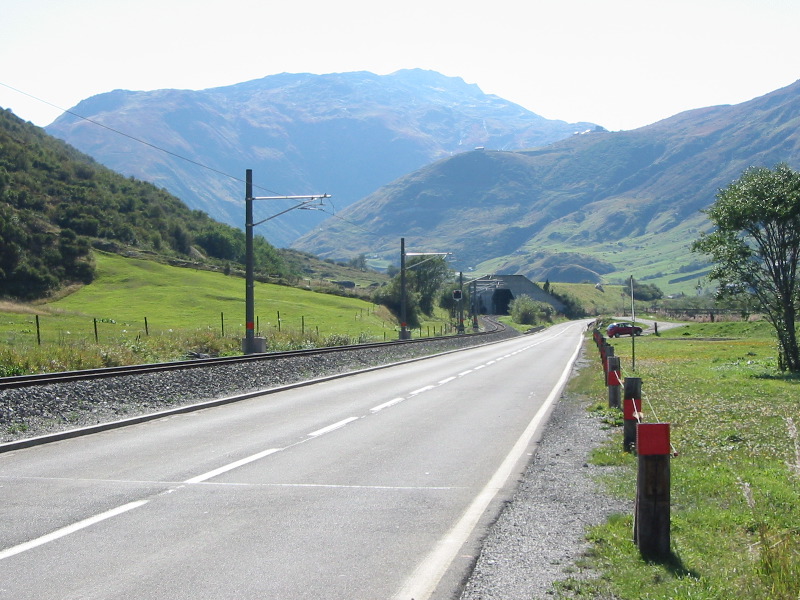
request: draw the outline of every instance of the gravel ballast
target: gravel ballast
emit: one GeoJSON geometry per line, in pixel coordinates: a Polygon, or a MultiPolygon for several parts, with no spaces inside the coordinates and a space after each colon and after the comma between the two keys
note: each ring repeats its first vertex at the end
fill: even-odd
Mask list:
{"type": "MultiPolygon", "coordinates": [[[[576,561],[586,549],[585,527],[600,523],[613,513],[632,510],[627,503],[604,496],[594,479],[603,469],[588,464],[589,453],[610,435],[596,418],[587,413],[584,400],[565,395],[556,403],[541,440],[513,496],[488,532],[473,572],[465,584],[460,600],[521,599],[554,598],[553,582],[577,576],[576,561]]],[[[514,336],[517,332],[508,331],[479,338],[457,337],[421,344],[391,345],[289,359],[234,364],[201,368],[16,389],[0,390],[0,442],[5,443],[140,416],[183,406],[401,361],[514,336]]]]}

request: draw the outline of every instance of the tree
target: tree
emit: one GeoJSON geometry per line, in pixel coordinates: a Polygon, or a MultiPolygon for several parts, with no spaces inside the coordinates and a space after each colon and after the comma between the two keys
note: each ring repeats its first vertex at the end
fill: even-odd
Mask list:
{"type": "Polygon", "coordinates": [[[710,255],[714,263],[709,278],[718,282],[719,296],[751,293],[777,333],[779,352],[779,368],[800,373],[800,359],[795,326],[799,296],[797,270],[800,257],[800,173],[794,171],[785,164],[779,164],[772,170],[765,168],[751,168],[745,171],[740,178],[718,192],[714,204],[705,212],[716,228],[712,233],[704,234],[693,243],[692,250],[710,255]]]}
{"type": "Polygon", "coordinates": [[[419,307],[423,313],[429,315],[433,313],[437,294],[444,283],[453,277],[451,271],[443,257],[438,256],[432,257],[421,256],[410,259],[407,263],[406,269],[407,273],[407,280],[409,288],[417,293],[419,298],[419,307]]]}
{"type": "MultiPolygon", "coordinates": [[[[663,291],[654,284],[643,284],[635,279],[633,279],[633,293],[636,300],[647,301],[653,301],[663,298],[663,291]]],[[[623,289],[623,293],[630,296],[631,292],[630,287],[626,285],[623,289]]]]}

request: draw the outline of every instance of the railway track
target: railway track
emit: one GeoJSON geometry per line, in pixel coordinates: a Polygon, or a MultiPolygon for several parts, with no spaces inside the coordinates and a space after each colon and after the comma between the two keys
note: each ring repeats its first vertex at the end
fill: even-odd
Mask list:
{"type": "MultiPolygon", "coordinates": [[[[434,337],[339,346],[292,351],[272,352],[239,356],[198,358],[160,363],[111,367],[49,373],[10,376],[0,378],[0,390],[4,390],[68,382],[164,372],[245,363],[281,360],[357,350],[367,350],[371,348],[389,348],[396,346],[422,344],[452,339],[456,336],[439,336],[434,337]]],[[[505,326],[495,321],[485,320],[487,328],[485,331],[465,334],[457,337],[466,338],[485,336],[504,330],[505,326]]]]}

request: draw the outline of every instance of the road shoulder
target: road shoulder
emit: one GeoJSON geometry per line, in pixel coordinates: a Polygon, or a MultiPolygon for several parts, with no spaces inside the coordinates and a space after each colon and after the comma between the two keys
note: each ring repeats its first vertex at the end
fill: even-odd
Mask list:
{"type": "Polygon", "coordinates": [[[586,398],[564,394],[554,407],[540,444],[525,472],[516,492],[488,533],[475,567],[461,595],[461,600],[482,600],[498,598],[509,600],[554,597],[553,583],[572,577],[592,577],[591,573],[583,572],[576,564],[588,548],[585,536],[587,527],[604,522],[611,514],[631,512],[631,503],[605,495],[596,480],[610,468],[590,465],[588,461],[592,450],[614,435],[615,431],[606,429],[599,419],[586,411],[586,398]]]}

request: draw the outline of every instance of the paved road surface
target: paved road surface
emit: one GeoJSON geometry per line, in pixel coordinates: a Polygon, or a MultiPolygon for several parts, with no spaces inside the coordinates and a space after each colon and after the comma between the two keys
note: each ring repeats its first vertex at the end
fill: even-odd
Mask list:
{"type": "Polygon", "coordinates": [[[233,404],[0,455],[0,599],[142,599],[323,598],[419,600],[454,597],[474,561],[481,538],[527,462],[551,401],[558,395],[579,347],[585,324],[571,322],[534,335],[263,396],[233,404]]]}

